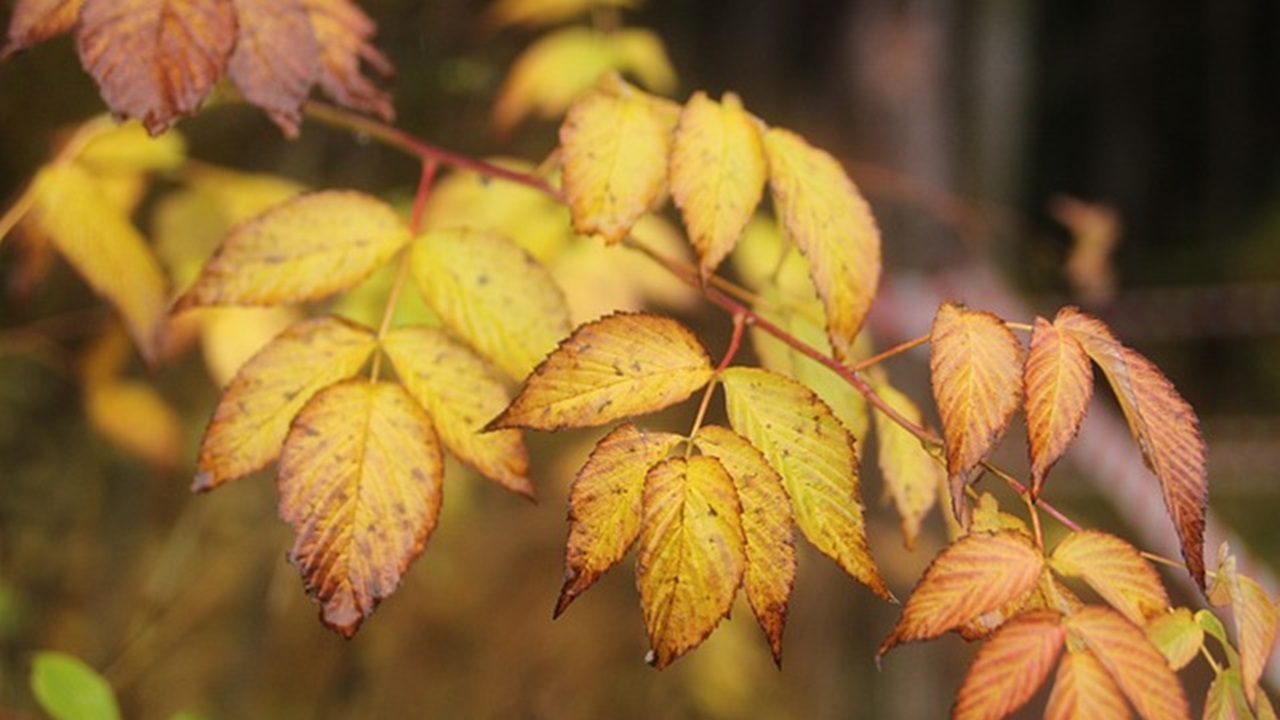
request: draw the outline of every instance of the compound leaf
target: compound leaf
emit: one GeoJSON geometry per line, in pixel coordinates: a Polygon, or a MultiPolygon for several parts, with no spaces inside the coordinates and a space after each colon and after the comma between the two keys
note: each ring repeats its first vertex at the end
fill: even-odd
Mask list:
{"type": "Polygon", "coordinates": [[[1135,624],[1142,626],[1168,609],[1169,599],[1156,572],[1132,545],[1113,535],[1093,529],[1070,533],[1054,550],[1050,559],[1051,566],[1062,575],[1081,578],[1114,608],[1135,624]]]}
{"type": "Polygon", "coordinates": [[[1055,325],[1037,316],[1030,341],[1030,347],[1023,370],[1024,402],[1027,422],[1033,493],[1039,494],[1046,475],[1077,434],[1086,412],[1093,388],[1092,366],[1082,346],[1055,325]]]}
{"type": "Polygon", "coordinates": [[[998,629],[979,650],[966,675],[957,696],[952,715],[953,719],[976,720],[982,719],[997,720],[1011,714],[1027,702],[1044,681],[1061,651],[1066,635],[1057,612],[1036,611],[1015,617],[998,629]]]}
{"type": "Polygon", "coordinates": [[[1112,718],[1116,720],[1128,720],[1131,715],[1123,694],[1094,655],[1086,650],[1067,652],[1061,660],[1045,713],[1046,720],[1092,720],[1096,718],[1112,718]]]}
{"type": "Polygon", "coordinates": [[[1141,629],[1110,608],[1099,606],[1087,606],[1066,619],[1066,625],[1094,655],[1141,716],[1147,720],[1189,718],[1188,706],[1181,684],[1158,649],[1149,641],[1141,629]]]}

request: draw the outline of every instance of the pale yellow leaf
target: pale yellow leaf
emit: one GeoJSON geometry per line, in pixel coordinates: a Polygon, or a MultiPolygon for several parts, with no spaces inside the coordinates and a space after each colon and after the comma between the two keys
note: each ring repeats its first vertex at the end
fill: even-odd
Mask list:
{"type": "Polygon", "coordinates": [[[1011,714],[1026,703],[1041,685],[1056,661],[1065,639],[1066,632],[1057,613],[1040,611],[1020,615],[1004,625],[980,648],[969,669],[958,693],[952,712],[954,720],[999,720],[1011,714]]]}
{"type": "Polygon", "coordinates": [[[1158,616],[1146,625],[1145,630],[1148,637],[1164,656],[1174,671],[1180,670],[1198,656],[1204,644],[1204,630],[1195,620],[1190,610],[1184,606],[1158,616]]]}
{"type": "Polygon", "coordinates": [[[1055,547],[1050,560],[1051,565],[1057,572],[1070,577],[1080,577],[1108,603],[1133,623],[1142,626],[1168,609],[1170,602],[1157,573],[1131,544],[1115,536],[1094,529],[1071,533],[1055,547]]]}
{"type": "Polygon", "coordinates": [[[1092,368],[1083,347],[1055,325],[1037,316],[1031,337],[1029,350],[1023,372],[1023,377],[1033,492],[1038,494],[1049,471],[1076,435],[1083,419],[1093,390],[1092,368]]]}
{"type": "Polygon", "coordinates": [[[1127,720],[1132,717],[1123,695],[1094,655],[1086,650],[1068,652],[1061,660],[1045,714],[1046,720],[1092,720],[1104,718],[1118,720],[1127,720]]]}
{"type": "Polygon", "coordinates": [[[1159,651],[1147,638],[1140,628],[1115,611],[1102,606],[1087,606],[1066,619],[1067,628],[1090,650],[1144,720],[1178,720],[1189,718],[1189,711],[1182,685],[1159,651]]]}
{"type": "Polygon", "coordinates": [[[201,309],[199,332],[204,363],[218,387],[225,387],[246,362],[288,327],[300,319],[297,309],[282,307],[217,307],[201,309]]]}
{"type": "Polygon", "coordinates": [[[169,171],[178,168],[186,160],[186,142],[179,132],[169,132],[154,138],[138,122],[126,122],[108,128],[93,135],[76,156],[76,161],[98,175],[169,171]]]}
{"type": "Polygon", "coordinates": [[[157,467],[168,469],[176,467],[182,455],[181,417],[156,389],[147,383],[116,379],[111,381],[92,383],[86,387],[84,400],[86,416],[92,426],[106,438],[126,451],[157,467]]]}
{"type": "MultiPolygon", "coordinates": [[[[945,467],[921,444],[921,440],[879,411],[874,414],[878,448],[878,463],[882,473],[887,493],[892,498],[899,515],[905,545],[909,548],[913,547],[924,516],[937,502],[937,490],[946,480],[945,467]]],[[[872,384],[876,394],[887,404],[908,420],[918,425],[923,425],[923,418],[920,410],[911,399],[884,380],[872,384]]]]}
{"type": "Polygon", "coordinates": [[[1240,674],[1245,694],[1251,704],[1257,699],[1260,679],[1274,647],[1277,631],[1277,612],[1275,606],[1265,590],[1254,580],[1238,572],[1235,558],[1224,543],[1214,581],[1215,586],[1225,591],[1231,606],[1240,658],[1240,674]]]}

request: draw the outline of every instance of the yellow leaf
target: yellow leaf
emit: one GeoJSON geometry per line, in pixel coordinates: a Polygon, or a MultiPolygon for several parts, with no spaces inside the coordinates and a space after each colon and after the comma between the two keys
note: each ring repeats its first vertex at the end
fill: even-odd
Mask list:
{"type": "Polygon", "coordinates": [[[1131,623],[1114,610],[1101,606],[1087,606],[1066,619],[1067,628],[1090,650],[1142,717],[1147,720],[1189,718],[1186,699],[1181,684],[1156,647],[1148,640],[1139,627],[1131,623]]]}
{"type": "Polygon", "coordinates": [[[1224,551],[1215,576],[1214,585],[1225,590],[1231,605],[1240,657],[1240,672],[1246,696],[1251,704],[1256,701],[1261,676],[1274,647],[1277,630],[1277,610],[1265,590],[1255,580],[1239,573],[1236,566],[1236,559],[1224,546],[1224,551]]]}
{"type": "Polygon", "coordinates": [[[1083,650],[1068,652],[1061,660],[1045,714],[1046,720],[1093,720],[1099,718],[1126,720],[1132,716],[1120,690],[1111,679],[1106,670],[1092,653],[1083,650]]]}
{"type": "Polygon", "coordinates": [[[1106,376],[1118,400],[1146,464],[1159,479],[1165,502],[1180,540],[1182,553],[1190,573],[1202,589],[1205,585],[1203,543],[1208,486],[1204,444],[1195,412],[1163,374],[1150,360],[1121,344],[1102,322],[1073,308],[1063,308],[1053,323],[1077,340],[1106,376]]]}
{"type": "Polygon", "coordinates": [[[227,307],[223,308],[206,308],[201,311],[199,331],[204,362],[216,384],[224,388],[246,362],[288,327],[300,319],[297,309],[278,307],[256,308],[227,307]]]}
{"type": "Polygon", "coordinates": [[[34,204],[29,218],[95,291],[106,298],[118,311],[141,354],[149,363],[157,360],[163,337],[168,308],[168,283],[145,240],[122,210],[107,200],[94,177],[80,165],[62,164],[46,167],[38,173],[33,184],[34,204]]]}
{"type": "Polygon", "coordinates": [[[525,251],[504,237],[491,233],[460,230],[426,232],[415,241],[412,250],[412,267],[415,280],[426,301],[445,323],[486,357],[517,379],[526,377],[569,331],[568,313],[562,294],[544,267],[525,251]]]}
{"type": "Polygon", "coordinates": [[[676,89],[678,79],[661,37],[656,33],[642,29],[628,29],[614,32],[611,37],[618,67],[621,72],[635,77],[639,83],[651,91],[663,95],[668,95],[676,89]]]}
{"type": "Polygon", "coordinates": [[[1086,412],[1093,388],[1092,368],[1083,347],[1054,324],[1036,317],[1023,375],[1033,493],[1038,495],[1048,472],[1077,434],[1086,412]]]}
{"type": "Polygon", "coordinates": [[[577,474],[570,489],[569,506],[570,528],[565,557],[565,579],[554,613],[555,618],[565,611],[572,601],[619,561],[632,545],[640,531],[645,478],[650,468],[663,459],[682,438],[670,433],[644,431],[629,423],[624,423],[599,440],[591,454],[577,474]]]}
{"type": "Polygon", "coordinates": [[[546,430],[603,425],[623,417],[652,413],[681,401],[709,382],[714,372],[704,348],[688,329],[671,319],[645,314],[616,314],[579,327],[528,378],[522,391],[505,411],[489,425],[490,429],[522,427],[546,430]]]}
{"type": "Polygon", "coordinates": [[[779,476],[760,452],[743,437],[728,429],[713,425],[700,428],[693,441],[702,454],[717,458],[732,479],[742,506],[742,526],[745,542],[746,564],[743,580],[743,587],[752,610],[767,638],[776,664],[781,665],[782,639],[790,596],[794,582],[796,561],[789,499],[779,476]]]}
{"type": "Polygon", "coordinates": [[[508,391],[489,366],[469,350],[439,331],[419,326],[394,329],[383,338],[382,345],[410,396],[427,410],[444,445],[461,460],[485,476],[516,492],[532,499],[535,491],[528,478],[528,458],[520,432],[515,430],[482,432],[485,423],[506,406],[510,398],[508,391]]]}
{"type": "Polygon", "coordinates": [[[796,133],[772,127],[763,135],[774,205],[788,236],[801,250],[809,261],[814,283],[826,309],[828,333],[838,358],[845,360],[875,297],[881,268],[880,236],[869,206],[838,162],[826,152],[813,147],[796,133]]]}
{"type": "Polygon", "coordinates": [[[1109,604],[1132,622],[1140,626],[1169,609],[1169,599],[1156,572],[1132,545],[1115,536],[1097,530],[1085,530],[1071,533],[1054,550],[1050,559],[1051,567],[1062,575],[1081,578],[1109,604]]]}
{"type": "Polygon", "coordinates": [[[168,171],[178,168],[186,160],[186,144],[181,134],[176,132],[167,133],[159,137],[151,137],[142,126],[134,121],[116,125],[93,135],[76,157],[76,161],[98,175],[168,171]]]}
{"type": "Polygon", "coordinates": [[[1018,532],[1003,531],[992,534],[973,534],[962,537],[939,553],[927,569],[906,603],[900,619],[878,650],[880,656],[900,643],[931,639],[1031,593],[1037,586],[1043,567],[1043,559],[1030,538],[1018,532]]]}
{"type": "Polygon", "coordinates": [[[1066,633],[1057,613],[1040,611],[1020,615],[1002,626],[979,650],[968,671],[958,693],[952,713],[953,719],[976,720],[982,719],[999,720],[1011,714],[1027,702],[1044,681],[1061,651],[1066,633]]]}
{"type": "Polygon", "coordinates": [[[556,24],[597,7],[632,8],[641,5],[641,0],[498,0],[489,10],[489,19],[495,26],[502,27],[517,25],[528,26],[546,26],[556,24]]]}
{"type": "MultiPolygon", "coordinates": [[[[423,216],[424,226],[427,231],[466,228],[491,231],[509,238],[548,266],[573,236],[567,209],[545,193],[533,188],[513,182],[501,182],[473,172],[454,172],[433,185],[423,216]]],[[[486,161],[511,170],[534,173],[537,169],[527,162],[505,158],[490,158],[486,161]]]]}
{"type": "MultiPolygon", "coordinates": [[[[937,489],[946,481],[946,472],[940,462],[924,448],[919,439],[878,411],[874,415],[878,446],[878,463],[884,478],[885,487],[899,514],[905,545],[909,548],[913,547],[924,516],[937,502],[937,489]]],[[[884,380],[873,383],[875,392],[887,404],[907,419],[919,425],[923,425],[923,418],[920,410],[911,399],[884,380]]]]}
{"type": "Polygon", "coordinates": [[[815,547],[838,563],[846,572],[886,599],[892,596],[879,573],[866,541],[865,524],[859,493],[858,460],[852,437],[832,412],[812,391],[790,378],[759,368],[735,367],[721,372],[720,379],[725,388],[727,412],[732,428],[749,440],[765,457],[782,478],[793,507],[796,524],[815,547]]]}
{"type": "Polygon", "coordinates": [[[302,575],[309,594],[320,606],[323,623],[350,638],[379,602],[393,593],[411,562],[421,553],[440,513],[442,493],[443,458],[429,418],[400,385],[356,379],[335,384],[317,393],[299,412],[283,445],[278,478],[280,517],[293,527],[297,536],[288,557],[302,575]]]}
{"type": "Polygon", "coordinates": [[[70,31],[74,26],[83,0],[19,0],[14,5],[7,33],[8,42],[0,50],[0,61],[5,60],[11,55],[33,45],[70,31]]]}
{"type": "Polygon", "coordinates": [[[370,330],[333,317],[322,317],[296,323],[251,358],[240,370],[222,395],[202,441],[193,490],[205,491],[264,467],[277,457],[295,415],[317,391],[357,373],[378,345],[370,330]]]}
{"type": "Polygon", "coordinates": [[[1198,656],[1203,646],[1204,638],[1204,630],[1195,620],[1189,609],[1185,607],[1179,607],[1156,618],[1146,625],[1145,631],[1149,639],[1162,653],[1174,671],[1180,670],[1198,656]]]}
{"type": "Polygon", "coordinates": [[[1240,671],[1235,668],[1228,668],[1219,672],[1208,689],[1205,701],[1204,720],[1252,720],[1254,715],[1245,694],[1240,671]]]}
{"type": "Polygon", "coordinates": [[[562,152],[564,193],[570,208],[575,230],[583,234],[600,234],[609,244],[621,241],[639,219],[664,197],[666,188],[667,160],[676,111],[669,103],[650,96],[614,77],[606,79],[600,87],[580,97],[572,106],[560,130],[562,152]]]}
{"type": "Polygon", "coordinates": [[[968,506],[964,501],[963,487],[975,476],[977,468],[1006,430],[1020,399],[1023,350],[1017,338],[997,316],[987,312],[970,310],[949,302],[939,306],[931,332],[930,370],[934,396],[941,417],[947,449],[947,465],[954,511],[963,524],[968,525],[968,506]]]}
{"type": "Polygon", "coordinates": [[[707,456],[665,459],[650,469],[645,479],[642,506],[642,527],[637,554],[637,580],[645,623],[651,646],[650,663],[659,670],[703,641],[728,613],[742,579],[746,561],[741,520],[742,510],[732,479],[718,460],[707,456]]]}
{"type": "Polygon", "coordinates": [[[319,299],[353,286],[368,276],[410,240],[408,229],[392,208],[376,198],[353,191],[325,191],[305,195],[286,202],[233,229],[204,268],[194,285],[176,301],[176,310],[205,305],[270,305],[296,303],[319,299]]]}
{"type": "Polygon", "coordinates": [[[712,273],[733,247],[760,202],[766,177],[766,166],[758,122],[743,109],[740,99],[731,93],[725,95],[721,104],[709,99],[705,93],[697,92],[682,110],[673,141],[669,165],[669,179],[673,199],[681,211],[691,242],[697,250],[700,273],[704,279],[712,273]]]}
{"type": "Polygon", "coordinates": [[[182,455],[181,420],[177,413],[152,386],[141,382],[113,379],[102,382],[90,383],[85,389],[85,410],[90,424],[106,438],[128,452],[157,467],[168,469],[176,467],[182,455]]]}

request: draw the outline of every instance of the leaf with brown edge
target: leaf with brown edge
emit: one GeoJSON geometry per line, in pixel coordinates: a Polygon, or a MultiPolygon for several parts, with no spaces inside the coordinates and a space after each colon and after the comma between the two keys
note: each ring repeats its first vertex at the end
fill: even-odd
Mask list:
{"type": "Polygon", "coordinates": [[[207,305],[277,305],[316,300],[357,285],[411,240],[408,228],[392,208],[381,200],[355,191],[321,191],[296,197],[233,229],[203,269],[194,284],[176,301],[175,310],[207,305]]]}
{"type": "Polygon", "coordinates": [[[1045,713],[1046,720],[1093,720],[1100,718],[1126,720],[1132,716],[1123,694],[1094,655],[1086,650],[1067,652],[1061,659],[1045,713]]]}
{"type": "Polygon", "coordinates": [[[1240,660],[1241,677],[1245,693],[1250,703],[1256,701],[1261,676],[1274,647],[1277,629],[1277,611],[1266,591],[1253,579],[1241,574],[1237,571],[1235,555],[1231,555],[1225,544],[1213,584],[1224,589],[1229,599],[1236,631],[1240,660]]]}
{"type": "Polygon", "coordinates": [[[876,295],[881,269],[881,244],[879,231],[867,202],[841,166],[831,155],[808,144],[801,136],[784,129],[771,128],[763,136],[774,206],[789,238],[799,247],[809,261],[813,280],[826,311],[828,334],[838,359],[845,360],[876,295]]]}
{"type": "Polygon", "coordinates": [[[630,423],[624,423],[600,439],[575,478],[570,489],[568,518],[571,528],[566,546],[564,580],[553,617],[559,617],[575,599],[621,559],[634,542],[640,531],[645,478],[651,467],[661,461],[683,438],[675,434],[642,430],[630,423]]]}
{"type": "Polygon", "coordinates": [[[14,6],[7,33],[7,42],[0,50],[0,61],[26,48],[70,31],[75,25],[83,0],[18,0],[14,6]]]}
{"type": "Polygon", "coordinates": [[[581,96],[570,109],[560,130],[564,193],[572,215],[574,229],[581,234],[598,234],[611,244],[621,241],[640,218],[666,194],[667,160],[676,113],[669,103],[650,96],[614,76],[608,76],[598,88],[581,96]]]}
{"type": "Polygon", "coordinates": [[[1041,611],[1020,615],[1004,625],[979,649],[964,679],[953,707],[952,716],[954,720],[998,720],[1012,714],[1032,697],[1048,675],[1062,648],[1066,634],[1058,613],[1041,611]]]}
{"type": "Polygon", "coordinates": [[[931,639],[1033,592],[1039,580],[1045,561],[1029,537],[1013,531],[1003,531],[998,533],[966,535],[941,551],[926,570],[907,601],[898,622],[877,651],[877,656],[882,656],[895,646],[904,642],[931,639]]]}
{"type": "Polygon", "coordinates": [[[973,477],[978,467],[1006,430],[1021,397],[1023,348],[1017,338],[996,315],[987,312],[970,310],[948,301],[939,307],[931,331],[930,372],[934,396],[942,422],[947,452],[947,465],[954,512],[963,525],[968,525],[968,507],[964,500],[963,488],[973,477]]]}
{"type": "Polygon", "coordinates": [[[694,444],[702,453],[717,458],[732,478],[742,505],[742,526],[745,540],[746,566],[743,579],[743,588],[753,612],[769,641],[775,664],[781,665],[783,632],[795,575],[796,561],[789,499],[779,476],[760,452],[743,437],[725,427],[711,425],[700,428],[694,438],[694,444]]]}
{"type": "Polygon", "coordinates": [[[395,72],[390,62],[370,41],[376,31],[376,25],[358,6],[348,0],[299,0],[307,14],[320,50],[320,65],[318,83],[325,93],[341,106],[376,115],[387,121],[394,120],[395,112],[390,96],[363,74],[363,66],[367,65],[384,78],[395,72]]]}
{"type": "Polygon", "coordinates": [[[1188,705],[1181,684],[1159,651],[1147,638],[1141,629],[1110,608],[1102,606],[1087,606],[1065,620],[1067,627],[1094,655],[1142,718],[1148,720],[1167,719],[1176,720],[1189,718],[1188,705]]]}
{"type": "Polygon", "coordinates": [[[637,581],[645,623],[651,647],[650,663],[659,670],[703,641],[728,614],[742,579],[746,562],[739,500],[731,477],[718,460],[708,456],[666,458],[650,469],[644,481],[641,530],[637,553],[637,581]]]}
{"type": "Polygon", "coordinates": [[[737,95],[726,93],[719,104],[702,92],[697,92],[684,107],[674,135],[669,163],[669,179],[672,197],[681,211],[689,237],[699,257],[699,270],[703,279],[710,275],[732,249],[761,200],[767,173],[760,133],[762,124],[747,113],[737,95]]]}
{"type": "Polygon", "coordinates": [[[1175,672],[1180,670],[1198,656],[1204,644],[1204,630],[1196,621],[1190,610],[1185,607],[1179,607],[1152,620],[1145,626],[1145,632],[1153,644],[1159,649],[1175,672]]]}
{"type": "Polygon", "coordinates": [[[519,427],[547,430],[603,425],[621,418],[655,412],[685,399],[712,379],[714,372],[707,353],[693,333],[675,320],[643,313],[618,313],[581,326],[539,365],[511,405],[487,426],[491,429],[519,427]]]}
{"type": "Polygon", "coordinates": [[[329,386],[312,397],[297,415],[282,450],[278,479],[280,517],[292,526],[297,536],[288,558],[301,572],[308,592],[321,608],[322,623],[350,638],[380,602],[394,592],[408,566],[423,551],[441,508],[443,459],[429,416],[398,384],[355,379],[329,386]]]}
{"type": "Polygon", "coordinates": [[[300,0],[231,0],[237,16],[238,26],[236,45],[228,61],[228,75],[248,101],[266,111],[288,138],[296,138],[301,120],[301,108],[320,73],[321,50],[308,15],[300,0]]]}
{"type": "Polygon", "coordinates": [[[1037,316],[1035,322],[1023,371],[1024,403],[1027,420],[1033,494],[1039,495],[1047,474],[1078,432],[1093,391],[1092,366],[1082,346],[1057,326],[1037,316]]]}
{"type": "Polygon", "coordinates": [[[1158,575],[1135,547],[1118,537],[1096,530],[1085,530],[1072,533],[1062,540],[1054,550],[1049,560],[1051,567],[1062,575],[1081,578],[1109,604],[1132,622],[1140,626],[1168,610],[1170,602],[1158,575]]]}
{"type": "Polygon", "coordinates": [[[1159,480],[1167,509],[1173,521],[1190,574],[1201,588],[1205,588],[1205,567],[1203,548],[1208,486],[1204,444],[1194,410],[1178,393],[1172,384],[1150,360],[1120,343],[1102,322],[1074,308],[1064,308],[1056,316],[1054,323],[1077,340],[1106,376],[1117,398],[1147,466],[1159,480]]]}
{"type": "MultiPolygon", "coordinates": [[[[946,480],[946,471],[939,461],[922,445],[921,440],[880,412],[875,412],[874,417],[878,447],[877,460],[882,473],[887,494],[891,497],[897,510],[906,548],[912,548],[919,533],[923,516],[936,504],[938,490],[946,480]]],[[[889,383],[886,378],[874,382],[873,387],[879,398],[904,417],[918,425],[923,425],[922,413],[912,400],[889,383]]]]}
{"type": "Polygon", "coordinates": [[[295,416],[316,392],[357,373],[378,346],[371,330],[334,317],[320,317],[295,323],[245,363],[222,394],[202,440],[193,491],[206,491],[267,466],[277,457],[295,416]]]}
{"type": "Polygon", "coordinates": [[[85,0],[80,11],[76,41],[81,64],[94,77],[102,97],[115,115],[140,119],[152,134],[160,134],[182,117],[195,113],[222,73],[235,43],[237,25],[234,9],[228,0],[85,0]]]}
{"type": "Polygon", "coordinates": [[[760,368],[732,367],[719,374],[726,393],[726,407],[731,426],[761,452],[783,480],[794,514],[795,522],[814,547],[832,559],[849,574],[887,600],[892,597],[879,572],[866,541],[866,527],[859,491],[858,460],[852,437],[830,408],[807,387],[785,376],[760,368]]]}
{"type": "Polygon", "coordinates": [[[547,270],[525,250],[505,237],[494,233],[457,229],[433,231],[423,234],[414,241],[411,258],[413,277],[426,302],[450,328],[514,378],[523,380],[570,331],[569,313],[563,294],[547,270]]]}
{"type": "Polygon", "coordinates": [[[521,433],[515,430],[483,432],[484,423],[508,404],[511,395],[491,367],[467,348],[436,329],[423,326],[398,327],[387,333],[381,344],[409,395],[426,409],[445,447],[467,465],[512,491],[533,499],[534,489],[528,477],[528,459],[521,433]]]}

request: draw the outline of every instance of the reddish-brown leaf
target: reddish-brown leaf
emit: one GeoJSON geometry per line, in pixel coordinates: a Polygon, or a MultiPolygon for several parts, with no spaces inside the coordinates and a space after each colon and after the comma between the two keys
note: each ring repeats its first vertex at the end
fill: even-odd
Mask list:
{"type": "Polygon", "coordinates": [[[1097,658],[1110,677],[1121,690],[1141,716],[1147,720],[1177,720],[1189,718],[1188,704],[1181,684],[1158,649],[1149,641],[1141,629],[1110,608],[1102,606],[1088,606],[1067,618],[1066,625],[1097,658]]]}
{"type": "Polygon", "coordinates": [[[1012,713],[1028,701],[1047,677],[1062,647],[1066,634],[1058,613],[1040,611],[1019,615],[1001,627],[979,650],[964,679],[953,708],[953,718],[968,720],[998,720],[1012,713]]]}
{"type": "Polygon", "coordinates": [[[1147,466],[1159,478],[1165,502],[1180,540],[1182,553],[1192,576],[1202,589],[1205,585],[1205,564],[1203,554],[1204,531],[1208,489],[1204,443],[1194,411],[1157,367],[1148,359],[1120,343],[1102,322],[1073,308],[1063,308],[1055,319],[1055,324],[1078,341],[1103,371],[1115,393],[1147,466]]]}
{"type": "Polygon", "coordinates": [[[301,0],[301,4],[308,15],[320,52],[319,84],[326,94],[343,106],[377,115],[387,121],[394,119],[394,110],[390,96],[363,74],[362,70],[365,63],[384,78],[394,72],[389,60],[369,42],[376,31],[376,25],[360,8],[349,0],[301,0]]]}
{"type": "Polygon", "coordinates": [[[1051,556],[1051,566],[1061,574],[1084,579],[1105,601],[1131,621],[1141,626],[1167,609],[1170,603],[1159,577],[1154,570],[1133,546],[1118,537],[1095,530],[1086,530],[1070,534],[1056,547],[1051,556]]]}
{"type": "Polygon", "coordinates": [[[19,51],[56,36],[70,31],[75,25],[83,0],[19,0],[14,7],[7,34],[7,42],[0,50],[0,61],[19,51]]]}
{"type": "Polygon", "coordinates": [[[1126,720],[1132,716],[1123,695],[1094,655],[1086,650],[1067,653],[1060,662],[1054,685],[1045,713],[1046,720],[1092,720],[1103,718],[1110,720],[1126,720]]]}
{"type": "Polygon", "coordinates": [[[897,624],[880,646],[877,654],[882,655],[902,642],[931,639],[989,612],[996,610],[1034,590],[1041,575],[1045,560],[1028,537],[1012,530],[992,534],[973,534],[964,536],[943,550],[928,567],[906,604],[897,624]]]}
{"type": "Polygon", "coordinates": [[[1033,492],[1039,494],[1046,475],[1076,435],[1086,412],[1093,388],[1092,368],[1087,355],[1081,345],[1055,325],[1037,316],[1031,337],[1029,350],[1023,372],[1023,377],[1033,492]]]}
{"type": "Polygon", "coordinates": [[[249,102],[262,108],[290,138],[296,136],[301,118],[301,108],[320,72],[320,47],[308,16],[300,0],[231,0],[237,14],[238,32],[235,48],[228,62],[228,74],[249,102]]]}
{"type": "Polygon", "coordinates": [[[116,115],[140,119],[151,134],[159,134],[184,116],[193,114],[221,75],[236,40],[236,16],[230,0],[85,0],[80,12],[77,45],[81,63],[94,78],[107,105],[116,115]]]}

